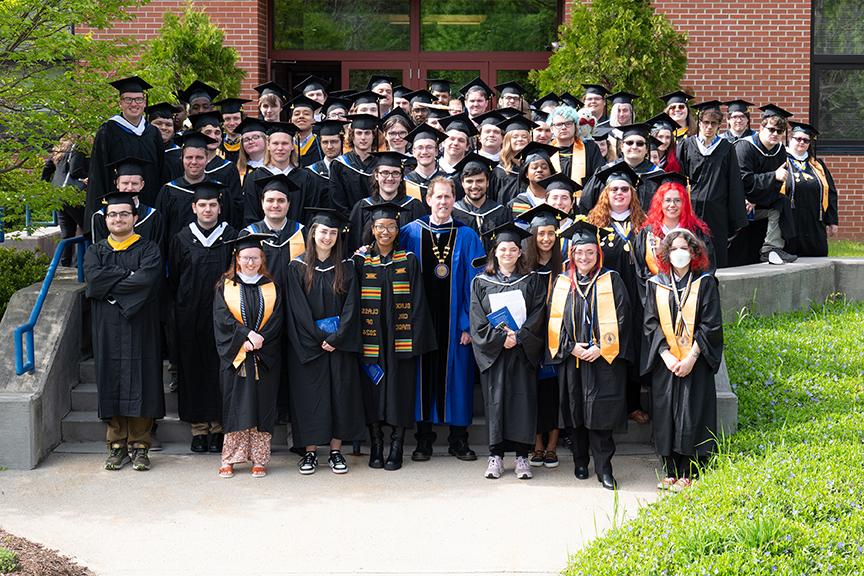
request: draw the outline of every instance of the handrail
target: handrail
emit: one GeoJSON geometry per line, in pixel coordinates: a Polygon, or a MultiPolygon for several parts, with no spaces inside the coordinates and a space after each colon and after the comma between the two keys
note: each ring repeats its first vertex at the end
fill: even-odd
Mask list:
{"type": "Polygon", "coordinates": [[[79,236],[61,240],[55,249],[53,257],[30,316],[27,322],[15,328],[14,333],[14,346],[16,375],[21,375],[35,370],[35,362],[34,337],[33,332],[49,289],[66,246],[73,244],[77,245],[77,276],[78,282],[84,282],[84,257],[87,239],[83,236],[79,236]],[[24,361],[25,339],[26,343],[27,361],[24,361]]]}

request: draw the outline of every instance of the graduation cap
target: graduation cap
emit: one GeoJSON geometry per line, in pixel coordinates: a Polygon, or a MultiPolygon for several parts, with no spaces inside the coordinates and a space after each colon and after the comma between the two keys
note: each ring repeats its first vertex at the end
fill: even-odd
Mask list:
{"type": "Polygon", "coordinates": [[[120,94],[141,92],[142,93],[153,87],[138,76],[132,76],[126,78],[120,79],[110,82],[110,85],[117,89],[120,94]]]}
{"type": "Polygon", "coordinates": [[[467,112],[462,112],[462,113],[446,117],[439,120],[439,122],[445,132],[454,131],[458,131],[463,133],[469,138],[476,136],[478,132],[469,116],[467,112]]]}
{"type": "Polygon", "coordinates": [[[575,191],[582,190],[583,187],[563,173],[556,173],[538,182],[537,184],[543,187],[548,192],[559,189],[569,191],[572,195],[575,191]]]}
{"type": "Polygon", "coordinates": [[[298,127],[292,123],[288,122],[269,122],[267,125],[267,135],[270,136],[274,134],[281,133],[287,134],[293,136],[295,136],[299,131],[298,127]]]}
{"type": "Polygon", "coordinates": [[[740,112],[746,114],[750,114],[750,109],[754,104],[745,100],[739,99],[725,101],[724,103],[727,107],[727,114],[731,114],[734,112],[740,112]]]}
{"type": "Polygon", "coordinates": [[[189,115],[189,120],[194,130],[199,130],[205,126],[221,126],[223,120],[222,113],[215,110],[204,112],[190,116],[189,115]]]}
{"type": "Polygon", "coordinates": [[[681,103],[686,104],[695,97],[681,90],[677,90],[664,95],[658,97],[663,100],[666,106],[681,103]]]}
{"type": "Polygon", "coordinates": [[[511,107],[504,107],[497,110],[498,113],[503,115],[504,117],[508,119],[515,116],[523,116],[522,111],[518,109],[511,107]]]}
{"type": "Polygon", "coordinates": [[[205,83],[195,79],[185,90],[182,91],[182,100],[189,103],[198,98],[205,98],[211,102],[219,95],[220,91],[217,89],[205,83]]]}
{"type": "Polygon", "coordinates": [[[322,105],[322,111],[325,116],[330,114],[331,111],[335,109],[343,109],[347,112],[352,107],[352,101],[346,98],[335,96],[331,94],[328,97],[322,105]]]}
{"type": "Polygon", "coordinates": [[[520,114],[506,119],[497,126],[506,134],[508,132],[514,132],[517,130],[525,130],[526,132],[530,132],[539,125],[520,114]]]}
{"type": "Polygon", "coordinates": [[[378,104],[381,98],[380,95],[370,90],[365,90],[367,91],[357,92],[351,96],[351,100],[353,101],[354,105],[367,104],[378,104]]]}
{"type": "Polygon", "coordinates": [[[243,230],[239,233],[238,237],[224,242],[226,244],[234,244],[234,253],[238,253],[243,250],[249,248],[261,248],[262,241],[273,240],[277,238],[276,234],[251,232],[243,230]]]}
{"type": "Polygon", "coordinates": [[[814,138],[819,136],[819,131],[815,127],[810,124],[792,121],[788,121],[792,132],[802,132],[814,138]]]}
{"type": "Polygon", "coordinates": [[[352,114],[347,116],[347,119],[351,121],[352,129],[369,130],[378,130],[379,117],[369,114],[352,114]]]}
{"type": "Polygon", "coordinates": [[[321,207],[304,207],[304,213],[307,214],[307,220],[310,226],[313,224],[318,224],[344,232],[349,228],[349,220],[343,212],[334,209],[321,207]]]}
{"type": "Polygon", "coordinates": [[[327,136],[342,135],[345,126],[349,124],[349,122],[345,120],[330,119],[326,119],[317,122],[315,125],[318,129],[317,131],[320,136],[327,136]]]}
{"type": "Polygon", "coordinates": [[[106,166],[113,171],[115,179],[121,176],[144,176],[144,165],[150,163],[147,160],[134,157],[128,156],[111,163],[106,166]]]}
{"type": "Polygon", "coordinates": [[[363,205],[361,209],[368,213],[371,221],[373,222],[380,219],[390,219],[398,221],[399,213],[408,210],[408,209],[391,202],[382,202],[384,203],[363,205]]]}
{"type": "Polygon", "coordinates": [[[268,123],[257,118],[248,117],[243,119],[236,129],[237,133],[242,135],[251,132],[261,132],[266,133],[268,129],[268,123]]]}
{"type": "Polygon", "coordinates": [[[658,187],[663,184],[669,182],[673,182],[680,185],[686,189],[688,185],[688,178],[679,172],[668,172],[662,171],[649,174],[646,178],[657,183],[658,187]]]}
{"type": "Polygon", "coordinates": [[[380,151],[376,152],[372,152],[371,155],[378,159],[375,167],[390,167],[404,169],[405,155],[399,152],[393,151],[380,151]]]}
{"type": "Polygon", "coordinates": [[[491,110],[493,111],[486,112],[473,118],[478,127],[482,126],[486,124],[497,126],[502,122],[508,118],[498,110],[491,110]]]}
{"type": "Polygon", "coordinates": [[[211,180],[203,180],[203,181],[185,186],[193,191],[193,202],[200,200],[206,200],[219,199],[225,188],[224,184],[220,182],[211,180]]]}
{"type": "Polygon", "coordinates": [[[793,114],[782,108],[773,104],[767,104],[758,108],[762,111],[762,120],[772,116],[777,116],[784,119],[791,117],[793,114]]]}
{"type": "Polygon", "coordinates": [[[407,95],[413,91],[411,89],[401,84],[393,87],[393,94],[394,98],[398,98],[407,99],[407,95]]]}
{"type": "Polygon", "coordinates": [[[557,107],[560,103],[560,99],[555,93],[549,93],[534,101],[530,105],[531,109],[539,112],[545,107],[549,106],[553,107],[557,107]]]}
{"type": "Polygon", "coordinates": [[[542,203],[519,215],[518,219],[528,224],[530,229],[534,229],[541,226],[554,226],[559,229],[561,221],[569,218],[568,214],[546,203],[542,203]]]}
{"type": "Polygon", "coordinates": [[[609,92],[603,85],[595,84],[582,84],[586,95],[591,94],[598,95],[605,99],[609,92]]]}
{"type": "Polygon", "coordinates": [[[651,131],[653,132],[664,129],[669,130],[674,132],[678,127],[677,122],[673,119],[667,113],[663,112],[645,121],[645,123],[651,126],[651,131]]]}
{"type": "Polygon", "coordinates": [[[451,82],[449,79],[439,78],[433,79],[426,79],[429,91],[441,92],[445,92],[449,93],[451,90],[451,82]]]}
{"type": "Polygon", "coordinates": [[[559,236],[571,239],[571,246],[590,244],[599,245],[598,235],[599,229],[585,220],[584,218],[578,218],[569,226],[565,229],[559,232],[559,236]]]}
{"type": "Polygon", "coordinates": [[[546,144],[542,144],[538,142],[532,141],[527,144],[517,155],[526,167],[531,162],[539,159],[543,159],[551,163],[551,157],[560,150],[557,147],[546,144]]]}
{"type": "Polygon", "coordinates": [[[614,128],[610,125],[609,121],[606,121],[596,124],[592,132],[592,138],[595,140],[602,140],[607,138],[614,128]]]}
{"type": "Polygon", "coordinates": [[[384,126],[382,125],[389,119],[394,117],[398,117],[402,119],[407,123],[410,128],[413,128],[415,124],[409,115],[400,107],[396,106],[393,109],[380,119],[380,125],[384,126]]]}
{"type": "Polygon", "coordinates": [[[612,181],[617,180],[624,180],[630,184],[635,188],[638,184],[640,180],[639,176],[623,159],[612,163],[602,168],[595,173],[595,178],[604,184],[608,184],[612,181]]]}
{"type": "Polygon", "coordinates": [[[561,104],[571,107],[575,109],[579,109],[584,106],[584,102],[575,96],[568,92],[565,92],[560,95],[561,104]]]}
{"type": "Polygon", "coordinates": [[[447,135],[426,123],[422,123],[408,133],[405,139],[413,144],[416,140],[429,139],[434,140],[438,143],[443,142],[447,137],[447,135]]]}
{"type": "Polygon", "coordinates": [[[609,95],[609,98],[613,104],[632,104],[634,100],[639,98],[639,96],[625,91],[619,91],[609,95]]]}
{"type": "Polygon", "coordinates": [[[254,90],[259,94],[259,98],[265,95],[271,94],[275,95],[283,101],[287,100],[290,95],[286,90],[276,83],[272,81],[270,81],[254,87],[254,90]]]}
{"type": "Polygon", "coordinates": [[[448,107],[444,105],[436,104],[422,104],[421,102],[420,106],[427,108],[428,112],[428,118],[439,119],[439,124],[441,119],[446,118],[450,115],[450,111],[448,107]]]}
{"type": "Polygon", "coordinates": [[[621,139],[634,135],[642,136],[647,142],[651,128],[649,124],[645,123],[636,123],[617,127],[617,129],[621,134],[621,139]]]}
{"type": "Polygon", "coordinates": [[[132,212],[137,214],[137,209],[134,198],[136,194],[125,192],[121,192],[114,190],[102,197],[102,205],[116,205],[120,204],[132,206],[132,212]]]}
{"type": "Polygon", "coordinates": [[[500,96],[511,94],[521,97],[524,95],[525,91],[523,87],[519,83],[515,81],[510,81],[495,85],[495,88],[498,92],[500,96]]]}
{"type": "Polygon", "coordinates": [[[294,92],[301,94],[306,94],[307,92],[319,90],[326,92],[327,88],[330,84],[329,81],[315,75],[310,75],[293,87],[294,92]]]}
{"type": "Polygon", "coordinates": [[[300,94],[289,101],[288,108],[293,111],[294,109],[301,108],[305,108],[314,111],[320,108],[323,105],[317,101],[307,97],[303,94],[300,94]]]}
{"type": "Polygon", "coordinates": [[[255,178],[255,184],[261,187],[262,195],[269,191],[277,191],[283,193],[286,197],[290,197],[291,192],[299,190],[298,185],[286,175],[281,173],[276,173],[260,178],[255,178]]]}
{"type": "Polygon", "coordinates": [[[338,98],[343,98],[347,99],[349,98],[358,92],[357,90],[348,88],[343,90],[333,91],[327,95],[338,98]]]}
{"type": "Polygon", "coordinates": [[[512,222],[507,222],[484,233],[483,237],[488,239],[491,243],[493,248],[499,244],[505,242],[513,242],[521,247],[521,241],[530,237],[532,233],[512,222]]]}
{"type": "Polygon", "coordinates": [[[219,141],[197,131],[189,131],[177,136],[176,139],[182,148],[207,148],[208,145],[220,143],[219,141]]]}
{"type": "Polygon", "coordinates": [[[693,107],[701,113],[713,109],[722,114],[721,107],[723,103],[717,100],[710,100],[702,102],[693,105],[693,107]]]}
{"type": "Polygon", "coordinates": [[[150,119],[160,118],[169,119],[173,119],[173,115],[180,112],[182,110],[177,106],[168,102],[161,102],[146,107],[145,112],[150,119]]]}
{"type": "Polygon", "coordinates": [[[377,86],[383,84],[388,84],[392,87],[396,84],[397,80],[395,77],[389,75],[377,74],[372,74],[367,84],[366,89],[370,91],[377,86]]]}
{"type": "Polygon", "coordinates": [[[459,173],[461,178],[461,173],[467,169],[470,168],[478,169],[489,175],[498,163],[491,159],[476,153],[477,152],[470,152],[464,156],[462,160],[453,167],[455,172],[459,173]]]}
{"type": "Polygon", "coordinates": [[[436,97],[428,90],[417,90],[409,93],[404,96],[412,105],[415,103],[427,104],[431,104],[436,101],[436,97]]]}
{"type": "Polygon", "coordinates": [[[460,92],[463,96],[467,96],[469,92],[478,90],[482,91],[487,99],[491,97],[493,93],[492,89],[478,76],[470,81],[461,88],[460,87],[460,92]]]}
{"type": "Polygon", "coordinates": [[[214,106],[218,106],[223,114],[232,114],[240,112],[243,112],[242,108],[244,104],[251,102],[249,99],[233,98],[226,98],[213,103],[214,106]]]}

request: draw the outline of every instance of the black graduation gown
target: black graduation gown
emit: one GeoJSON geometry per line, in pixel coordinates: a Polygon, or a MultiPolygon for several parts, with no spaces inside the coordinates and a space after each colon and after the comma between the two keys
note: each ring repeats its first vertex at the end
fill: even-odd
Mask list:
{"type": "Polygon", "coordinates": [[[133,157],[146,161],[142,168],[144,176],[144,187],[139,196],[142,203],[151,206],[157,206],[156,200],[162,184],[168,180],[164,165],[165,161],[164,148],[159,130],[148,123],[140,137],[136,135],[113,120],[107,120],[97,131],[92,150],[86,199],[86,206],[84,226],[84,233],[90,233],[91,216],[99,207],[99,201],[114,189],[114,176],[109,164],[128,157],[133,157]]]}
{"type": "Polygon", "coordinates": [[[496,165],[492,172],[487,196],[503,205],[507,205],[520,191],[518,166],[514,166],[515,170],[511,171],[507,171],[500,165],[496,165]]]}
{"type": "Polygon", "coordinates": [[[338,157],[330,164],[329,196],[332,207],[344,213],[348,213],[361,199],[371,196],[371,178],[373,170],[377,164],[377,158],[370,155],[364,162],[353,150],[338,157]]]}
{"type": "MultiPolygon", "coordinates": [[[[138,219],[134,226],[135,233],[140,235],[144,239],[151,241],[160,247],[160,251],[164,251],[164,224],[162,216],[157,209],[139,203],[138,210],[138,219]]],[[[102,240],[108,237],[109,233],[105,219],[105,209],[103,207],[94,212],[91,218],[91,228],[93,243],[97,243],[102,240]]]]}
{"type": "MultiPolygon", "coordinates": [[[[349,217],[350,225],[350,231],[347,237],[347,249],[352,253],[363,244],[365,235],[370,225],[370,214],[362,207],[386,202],[379,196],[363,199],[353,206],[349,217]]],[[[397,224],[400,229],[405,225],[427,214],[425,204],[415,198],[402,194],[400,194],[390,201],[407,209],[398,213],[397,224]]]]}
{"type": "Polygon", "coordinates": [[[466,197],[455,203],[452,214],[453,218],[470,227],[480,236],[484,243],[484,247],[488,253],[491,246],[491,240],[482,235],[510,221],[510,210],[487,196],[483,204],[479,208],[468,202],[466,197]]]}
{"type": "MultiPolygon", "coordinates": [[[[185,178],[181,177],[164,185],[159,195],[159,203],[156,208],[163,218],[165,232],[163,246],[170,246],[172,238],[190,223],[196,220],[192,207],[194,192],[185,178]]],[[[224,209],[228,203],[224,196],[220,200],[220,221],[227,221],[224,209]]]]}
{"type": "MultiPolygon", "coordinates": [[[[610,274],[618,323],[619,352],[610,365],[601,355],[593,362],[578,361],[572,354],[575,344],[598,343],[600,335],[590,326],[596,326],[596,317],[588,325],[585,312],[585,301],[575,289],[571,288],[565,304],[559,350],[549,361],[558,365],[558,375],[561,414],[565,428],[585,427],[590,430],[604,431],[625,429],[627,421],[626,388],[628,368],[635,358],[633,350],[634,335],[630,299],[623,282],[617,272],[603,269],[601,275],[610,274]]],[[[594,300],[593,289],[588,299],[594,300]]],[[[582,285],[583,291],[587,288],[587,283],[582,285]]]]}
{"type": "Polygon", "coordinates": [[[281,332],[283,325],[282,297],[278,288],[272,314],[267,324],[255,331],[265,339],[261,349],[247,355],[244,363],[246,376],[241,376],[233,366],[233,361],[246,339],[259,314],[259,286],[270,283],[269,279],[263,277],[255,284],[250,285],[239,281],[241,289],[241,295],[248,311],[247,322],[238,322],[225,303],[224,286],[221,282],[217,285],[214,301],[214,331],[217,351],[221,360],[220,369],[220,381],[223,410],[221,421],[226,432],[236,432],[256,427],[259,432],[273,433],[277,416],[276,404],[282,360],[281,332]],[[259,380],[255,380],[256,364],[259,380]]]}
{"type": "Polygon", "coordinates": [[[144,239],[140,239],[124,250],[115,250],[104,240],[90,246],[85,254],[84,269],[86,284],[85,294],[91,301],[92,345],[96,368],[96,379],[98,394],[98,414],[100,419],[107,420],[115,416],[161,418],[166,414],[162,378],[162,362],[158,295],[162,273],[162,262],[159,249],[155,244],[144,239]]]}
{"type": "Polygon", "coordinates": [[[298,142],[297,146],[299,157],[301,167],[308,167],[322,160],[324,156],[320,143],[320,136],[315,133],[310,133],[309,138],[311,139],[305,143],[298,142]]]}
{"type": "MultiPolygon", "coordinates": [[[[306,216],[305,207],[330,207],[329,200],[327,196],[327,182],[305,168],[294,168],[286,175],[300,190],[291,192],[287,219],[306,224],[306,216]]],[[[259,167],[245,176],[242,189],[243,203],[243,220],[246,225],[262,220],[264,216],[261,200],[263,187],[258,181],[274,174],[266,167],[259,167]]]]}
{"type": "Polygon", "coordinates": [[[472,283],[470,313],[471,336],[474,355],[478,365],[486,412],[490,447],[506,441],[532,445],[535,441],[537,409],[537,370],[543,356],[545,321],[546,282],[533,271],[526,275],[516,273],[506,279],[499,273],[493,276],[482,274],[475,277],[472,283]],[[493,312],[489,295],[517,291],[525,301],[526,319],[517,333],[517,345],[509,350],[504,348],[506,333],[489,322],[487,315],[493,312]]]}
{"type": "Polygon", "coordinates": [[[292,261],[288,267],[287,292],[291,304],[286,315],[286,336],[290,342],[287,359],[288,364],[292,438],[295,446],[326,445],[334,438],[349,441],[365,437],[365,427],[360,376],[357,361],[357,354],[361,348],[359,322],[359,297],[352,260],[335,262],[331,259],[315,262],[311,288],[307,292],[305,278],[307,267],[304,254],[292,261]],[[324,333],[316,324],[316,320],[339,316],[339,329],[331,334],[324,333]],[[336,265],[341,267],[345,278],[346,294],[338,294],[332,291],[336,265]],[[320,347],[325,340],[337,350],[327,353],[320,347]]]}
{"type": "Polygon", "coordinates": [[[721,137],[733,144],[739,140],[753,135],[757,133],[756,130],[748,129],[740,136],[735,136],[731,131],[727,131],[722,134],[721,137]]]}
{"type": "MultiPolygon", "coordinates": [[[[554,376],[549,369],[555,367],[551,365],[545,366],[543,362],[538,373],[537,409],[537,434],[544,434],[559,428],[560,418],[559,397],[560,397],[557,374],[557,369],[554,370],[554,376]]],[[[551,284],[556,277],[552,270],[551,260],[545,264],[539,264],[535,270],[544,287],[547,302],[551,289],[551,284]]],[[[544,352],[548,343],[546,332],[543,336],[544,352]]],[[[549,320],[544,307],[544,325],[549,320]]],[[[546,356],[545,351],[543,356],[545,362],[546,356]]]]}
{"type": "Polygon", "coordinates": [[[392,426],[407,428],[414,426],[417,383],[421,355],[437,348],[435,336],[432,330],[432,318],[427,304],[425,290],[416,256],[410,252],[406,253],[406,268],[411,289],[412,357],[397,356],[395,346],[395,333],[392,329],[400,312],[396,310],[393,298],[393,271],[392,252],[381,258],[382,266],[364,267],[364,257],[358,254],[354,256],[357,278],[364,278],[366,273],[374,270],[381,275],[380,333],[379,346],[381,353],[376,362],[384,374],[377,386],[366,375],[362,375],[365,414],[367,423],[382,422],[392,426]]]}
{"type": "Polygon", "coordinates": [[[682,173],[689,179],[691,190],[691,200],[694,212],[708,225],[711,232],[711,239],[717,267],[726,267],[728,262],[727,246],[729,238],[747,225],[744,190],[734,146],[727,140],[721,139],[710,155],[704,156],[700,151],[696,135],[680,141],[677,146],[677,156],[681,166],[682,173]]]}
{"type": "MultiPolygon", "coordinates": [[[[585,140],[583,143],[585,150],[585,176],[583,185],[605,162],[598,145],[592,140],[585,140]]],[[[558,155],[561,168],[561,173],[569,177],[571,166],[573,149],[573,145],[565,147],[560,147],[558,155]]]]}
{"type": "Polygon", "coordinates": [[[787,251],[800,256],[824,257],[828,255],[828,242],[826,226],[838,224],[838,199],[837,190],[831,174],[821,159],[815,159],[822,167],[828,186],[828,208],[823,210],[823,192],[822,185],[810,163],[813,159],[802,163],[790,157],[787,168],[788,172],[786,186],[786,190],[791,202],[797,236],[788,243],[787,251]]]}
{"type": "Polygon", "coordinates": [[[220,147],[221,153],[225,160],[229,161],[236,166],[242,144],[240,136],[237,136],[237,141],[233,144],[229,144],[226,139],[227,138],[227,134],[223,136],[223,141],[220,147]]]}
{"type": "Polygon", "coordinates": [[[217,353],[212,319],[214,287],[232,261],[232,245],[224,242],[236,238],[237,232],[227,223],[220,224],[208,232],[202,231],[195,222],[185,227],[172,239],[168,253],[169,283],[173,300],[177,352],[179,417],[183,421],[193,423],[220,421],[222,417],[222,398],[219,386],[220,361],[217,353]]]}
{"type": "MultiPolygon", "coordinates": [[[[651,271],[647,263],[646,252],[649,248],[648,243],[648,234],[652,232],[652,225],[647,225],[640,230],[636,237],[634,245],[634,253],[636,270],[639,286],[639,294],[640,302],[644,302],[647,281],[656,273],[651,271]]],[[[716,263],[716,258],[713,252],[713,245],[707,236],[697,229],[692,232],[706,245],[709,261],[709,271],[713,272],[717,268],[716,263]]],[[[655,237],[655,242],[661,242],[662,240],[655,237]]]]}
{"type": "Polygon", "coordinates": [[[419,186],[425,202],[425,198],[429,183],[437,176],[447,176],[447,174],[441,170],[436,168],[435,172],[431,176],[427,178],[421,175],[415,170],[408,171],[403,178],[407,181],[413,182],[419,186]]]}
{"type": "Polygon", "coordinates": [[[320,184],[325,187],[329,187],[330,168],[326,161],[322,159],[308,166],[308,170],[317,176],[324,180],[324,182],[320,184]]]}
{"type": "Polygon", "coordinates": [[[165,150],[165,174],[164,181],[169,182],[183,176],[184,172],[182,157],[182,148],[172,141],[167,144],[165,150]]]}
{"type": "MultiPolygon", "coordinates": [[[[652,377],[652,424],[656,450],[662,456],[670,456],[673,452],[684,455],[705,455],[713,451],[716,422],[716,393],[714,377],[720,365],[723,349],[721,306],[717,281],[711,274],[703,275],[699,289],[695,320],[694,341],[698,343],[701,352],[690,374],[683,378],[676,377],[668,369],[659,354],[669,348],[660,325],[656,301],[656,283],[671,287],[670,277],[664,274],[655,276],[649,281],[645,304],[644,333],[649,346],[642,360],[642,371],[652,377]]],[[[669,291],[669,309],[674,322],[676,307],[673,294],[669,291]]],[[[687,276],[675,285],[680,289],[686,285],[687,276]]]]}
{"type": "Polygon", "coordinates": [[[240,229],[243,224],[243,198],[239,175],[236,165],[228,160],[216,156],[208,162],[205,168],[205,174],[207,179],[224,184],[221,220],[228,222],[234,229],[240,229]]]}
{"type": "MultiPolygon", "coordinates": [[[[640,181],[636,189],[638,199],[643,210],[647,213],[654,194],[658,186],[656,182],[645,177],[645,176],[662,171],[647,159],[632,169],[640,176],[640,181]]],[[[601,181],[592,175],[589,179],[586,175],[586,182],[579,198],[577,212],[587,215],[596,204],[602,191],[605,187],[607,183],[601,181]]],[[[603,167],[607,166],[612,163],[607,163],[603,167]]]]}

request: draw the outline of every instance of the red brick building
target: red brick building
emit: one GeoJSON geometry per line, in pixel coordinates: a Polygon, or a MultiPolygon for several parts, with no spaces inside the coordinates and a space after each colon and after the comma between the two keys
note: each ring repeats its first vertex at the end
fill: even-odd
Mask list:
{"type": "MultiPolygon", "coordinates": [[[[272,78],[288,88],[311,72],[330,78],[336,88],[358,87],[372,71],[387,71],[412,88],[420,88],[424,78],[444,75],[458,81],[479,75],[490,84],[524,77],[530,69],[545,66],[556,24],[570,18],[571,6],[579,0],[539,0],[529,3],[498,1],[475,2],[483,14],[470,14],[476,4],[443,0],[358,0],[350,3],[331,0],[202,0],[197,2],[224,31],[227,43],[238,49],[241,65],[248,71],[243,95],[252,96],[251,87],[272,78]],[[496,38],[494,23],[522,18],[537,31],[517,38],[496,38]],[[483,51],[464,51],[467,46],[483,51]],[[512,6],[525,6],[517,13],[512,6]]],[[[864,188],[858,181],[864,174],[864,8],[859,0],[744,0],[734,3],[717,0],[654,0],[655,8],[667,15],[677,29],[688,33],[688,70],[681,85],[700,100],[742,98],[761,104],[771,101],[793,112],[797,120],[810,121],[824,132],[819,150],[834,175],[840,194],[841,236],[864,240],[864,188]]],[[[119,24],[114,33],[146,39],[158,32],[165,11],[181,12],[186,0],[153,0],[135,11],[135,20],[119,24]]]]}

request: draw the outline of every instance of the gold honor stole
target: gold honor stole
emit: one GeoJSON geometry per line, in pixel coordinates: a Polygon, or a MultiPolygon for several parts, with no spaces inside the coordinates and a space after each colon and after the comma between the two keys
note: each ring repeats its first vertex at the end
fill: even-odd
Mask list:
{"type": "Polygon", "coordinates": [[[407,195],[416,199],[422,202],[423,200],[423,194],[420,185],[414,182],[408,180],[404,180],[406,187],[406,191],[407,195]]]}
{"type": "MultiPolygon", "coordinates": [[[[599,346],[603,357],[610,365],[620,352],[620,346],[617,315],[615,305],[611,273],[607,272],[597,278],[595,287],[596,295],[598,327],[600,336],[599,346]]],[[[568,275],[560,274],[556,279],[552,292],[549,321],[547,331],[547,337],[548,347],[551,357],[555,357],[560,347],[560,334],[563,324],[563,315],[567,297],[571,290],[571,281],[568,275]]],[[[575,309],[573,324],[575,328],[575,309]]]]}
{"type": "MultiPolygon", "coordinates": [[[[813,169],[820,182],[822,189],[822,211],[824,212],[828,210],[829,192],[829,188],[826,176],[822,165],[815,161],[812,158],[807,161],[813,169]]],[[[787,195],[786,184],[785,180],[780,189],[780,194],[787,195]]]]}
{"type": "Polygon", "coordinates": [[[659,246],[660,242],[659,238],[649,231],[646,232],[645,254],[645,259],[646,265],[650,272],[654,275],[658,274],[659,269],[656,257],[655,249],[659,246]]]}
{"type": "Polygon", "coordinates": [[[679,320],[677,316],[674,323],[670,310],[669,301],[673,288],[654,282],[657,289],[655,293],[655,301],[662,330],[671,353],[681,361],[690,351],[692,347],[699,288],[701,282],[701,278],[693,282],[686,300],[682,306],[682,316],[680,320],[684,323],[679,335],[676,325],[679,320]]]}
{"type": "MultiPolygon", "coordinates": [[[[586,174],[586,155],[584,143],[577,139],[573,145],[573,152],[571,156],[570,171],[569,177],[581,186],[586,174]]],[[[561,172],[560,152],[552,156],[551,161],[557,172],[561,172]]],[[[582,191],[577,191],[574,195],[576,201],[578,201],[582,191]]]]}
{"type": "Polygon", "coordinates": [[[132,235],[125,240],[120,242],[114,241],[110,236],[107,238],[107,242],[112,249],[116,251],[123,251],[129,248],[142,237],[134,232],[132,235]]]}
{"type": "Polygon", "coordinates": [[[300,146],[300,156],[304,156],[308,153],[312,146],[317,140],[316,136],[313,132],[308,138],[306,142],[300,146]]]}
{"type": "MultiPolygon", "coordinates": [[[[224,282],[224,296],[226,304],[233,317],[241,324],[244,324],[241,309],[241,288],[239,284],[227,279],[224,282]]],[[[275,285],[271,282],[258,286],[263,295],[264,303],[264,310],[261,324],[258,328],[259,330],[265,326],[272,315],[276,299],[276,292],[275,285]]],[[[232,363],[235,369],[239,368],[245,361],[247,353],[242,345],[232,363]]]]}
{"type": "Polygon", "coordinates": [[[292,260],[305,253],[306,250],[305,241],[302,234],[302,228],[298,228],[294,235],[289,240],[289,249],[290,259],[292,260]]]}

